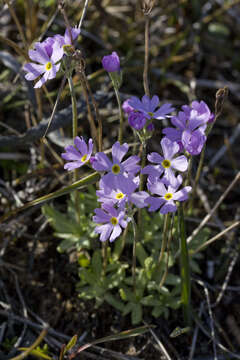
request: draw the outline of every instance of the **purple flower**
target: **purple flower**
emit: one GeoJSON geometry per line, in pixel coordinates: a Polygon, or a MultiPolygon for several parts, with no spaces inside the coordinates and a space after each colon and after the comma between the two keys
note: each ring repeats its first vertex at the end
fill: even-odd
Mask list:
{"type": "Polygon", "coordinates": [[[65,32],[64,36],[58,34],[53,37],[54,41],[56,41],[59,45],[59,50],[58,48],[59,53],[59,57],[62,58],[64,54],[67,50],[69,48],[73,45],[71,39],[71,37],[72,35],[72,40],[74,41],[79,35],[81,30],[76,27],[72,27],[74,28],[71,28],[71,36],[70,35],[70,34],[67,28],[65,31],[65,32]]]}
{"type": "Polygon", "coordinates": [[[114,189],[125,188],[127,192],[131,192],[133,187],[135,187],[133,180],[133,178],[138,171],[140,170],[140,166],[136,164],[140,161],[139,156],[130,156],[129,158],[122,162],[123,157],[124,157],[128,150],[128,146],[127,142],[122,145],[117,141],[112,147],[112,161],[110,161],[106,154],[102,152],[97,152],[92,163],[92,167],[97,171],[104,172],[108,172],[102,177],[102,181],[107,188],[114,189]]]}
{"type": "Polygon", "coordinates": [[[177,142],[173,142],[166,137],[161,140],[161,145],[163,153],[163,157],[157,153],[153,152],[147,156],[148,160],[153,163],[158,165],[147,165],[142,171],[143,174],[147,174],[150,176],[150,180],[154,178],[160,177],[164,171],[164,176],[170,184],[174,184],[176,180],[175,179],[174,170],[182,172],[186,171],[188,167],[188,163],[187,158],[183,155],[176,157],[175,156],[179,151],[179,146],[177,142]]]}
{"type": "Polygon", "coordinates": [[[56,64],[61,58],[59,52],[59,43],[53,42],[49,39],[42,43],[38,42],[34,44],[34,50],[29,50],[29,55],[30,59],[38,63],[39,64],[33,63],[28,63],[24,65],[23,69],[28,72],[24,77],[28,80],[32,80],[36,79],[40,75],[44,74],[39,81],[35,84],[34,88],[39,88],[48,80],[55,78],[56,74],[60,67],[60,64],[56,64]]]}
{"type": "Polygon", "coordinates": [[[166,185],[166,183],[159,181],[153,182],[155,183],[148,182],[148,188],[151,193],[158,195],[158,197],[150,196],[144,201],[150,206],[148,210],[151,211],[155,211],[159,209],[161,214],[166,214],[170,212],[174,212],[178,209],[174,201],[184,201],[188,199],[188,193],[192,190],[191,186],[187,186],[178,191],[178,189],[182,182],[182,178],[181,175],[178,175],[177,180],[174,186],[170,185],[166,185]]]}
{"type": "Polygon", "coordinates": [[[165,118],[170,112],[174,111],[174,109],[171,104],[167,103],[162,106],[157,110],[156,109],[159,105],[159,100],[158,96],[154,95],[151,100],[147,95],[144,95],[140,101],[137,97],[134,97],[130,98],[129,103],[135,110],[139,111],[145,115],[147,119],[155,118],[160,120],[165,118]]]}
{"type": "Polygon", "coordinates": [[[64,166],[64,169],[69,170],[69,171],[80,167],[87,163],[90,159],[92,153],[93,147],[93,140],[89,139],[88,143],[88,147],[87,145],[83,138],[77,136],[74,140],[75,147],[71,145],[66,147],[65,148],[66,153],[62,153],[61,155],[63,159],[70,161],[71,162],[67,162],[64,166]]]}
{"type": "Polygon", "coordinates": [[[129,114],[130,113],[134,110],[133,107],[132,108],[129,104],[130,99],[128,99],[124,101],[122,105],[122,108],[125,113],[125,114],[129,114]]]}
{"type": "Polygon", "coordinates": [[[205,131],[208,123],[213,121],[214,116],[210,111],[207,105],[204,101],[199,102],[193,101],[190,107],[186,105],[182,106],[182,111],[179,112],[177,116],[173,116],[171,119],[171,123],[176,127],[174,128],[166,128],[162,131],[169,139],[173,141],[177,141],[180,145],[182,147],[192,155],[198,155],[202,150],[204,144],[206,140],[205,131]]]}
{"type": "Polygon", "coordinates": [[[105,241],[109,239],[110,242],[112,242],[121,234],[122,230],[122,228],[126,228],[127,224],[130,220],[128,216],[125,220],[125,213],[124,211],[120,209],[116,209],[112,206],[107,204],[103,204],[101,209],[99,208],[95,209],[95,216],[93,216],[93,221],[100,224],[104,224],[96,227],[95,230],[96,233],[101,234],[100,237],[100,241],[105,241]]]}
{"type": "Polygon", "coordinates": [[[128,116],[128,121],[130,126],[134,128],[134,129],[138,131],[142,129],[143,129],[144,126],[146,122],[146,118],[145,115],[140,112],[132,111],[131,111],[128,116]]]}
{"type": "Polygon", "coordinates": [[[96,192],[98,197],[98,201],[112,206],[116,205],[120,208],[125,208],[127,202],[130,206],[131,202],[139,208],[142,208],[146,206],[145,200],[149,195],[149,194],[143,191],[138,192],[134,192],[137,188],[139,185],[139,178],[134,178],[133,181],[135,185],[135,188],[134,186],[130,189],[124,189],[124,187],[121,187],[121,189],[111,189],[105,186],[101,179],[100,182],[100,190],[96,192]]]}
{"type": "Polygon", "coordinates": [[[115,72],[120,71],[120,60],[117,53],[113,51],[111,55],[104,56],[102,60],[102,64],[104,69],[109,72],[115,72]]]}

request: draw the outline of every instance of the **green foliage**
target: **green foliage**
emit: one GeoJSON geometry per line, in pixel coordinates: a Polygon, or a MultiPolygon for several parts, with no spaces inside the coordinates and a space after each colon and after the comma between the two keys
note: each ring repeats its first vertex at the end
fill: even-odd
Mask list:
{"type": "MultiPolygon", "coordinates": [[[[164,316],[167,320],[169,313],[169,309],[177,310],[181,304],[181,279],[179,274],[178,261],[175,255],[178,250],[177,231],[177,222],[174,223],[172,244],[169,254],[165,252],[161,264],[157,264],[161,247],[163,222],[163,216],[159,213],[150,214],[143,209],[142,220],[141,237],[137,243],[136,250],[137,261],[136,276],[136,288],[134,293],[133,286],[131,263],[125,261],[131,259],[133,236],[132,227],[129,226],[125,240],[123,235],[107,248],[107,265],[103,263],[102,252],[99,248],[100,244],[94,232],[95,225],[91,220],[94,208],[98,207],[94,188],[90,186],[87,193],[77,193],[77,203],[76,199],[76,193],[71,195],[67,209],[67,215],[47,205],[43,206],[43,212],[54,228],[56,236],[63,240],[58,247],[59,252],[68,251],[74,248],[81,252],[78,259],[80,281],[76,284],[80,299],[94,300],[96,309],[106,302],[119,311],[121,311],[124,316],[130,314],[133,326],[142,323],[144,310],[149,309],[154,317],[164,316]],[[165,271],[168,265],[168,270],[163,287],[159,287],[165,271]]],[[[190,253],[209,237],[209,229],[203,229],[190,245],[190,253]]],[[[190,257],[190,267],[193,272],[199,273],[200,269],[197,261],[203,255],[197,254],[190,257]]]]}
{"type": "Polygon", "coordinates": [[[64,240],[59,244],[58,249],[59,252],[67,252],[74,248],[79,251],[83,249],[90,249],[91,245],[91,239],[96,237],[94,230],[95,226],[91,220],[93,214],[93,210],[97,207],[96,196],[92,186],[89,186],[89,193],[84,193],[76,192],[72,193],[68,202],[67,213],[63,213],[57,210],[53,206],[45,205],[42,207],[42,211],[53,227],[55,231],[54,235],[59,238],[64,240]]]}

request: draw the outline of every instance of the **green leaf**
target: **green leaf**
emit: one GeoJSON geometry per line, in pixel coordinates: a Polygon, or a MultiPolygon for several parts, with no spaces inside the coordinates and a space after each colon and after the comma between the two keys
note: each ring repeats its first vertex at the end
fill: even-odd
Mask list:
{"type": "Polygon", "coordinates": [[[160,306],[161,304],[161,303],[157,298],[155,295],[149,295],[145,297],[141,300],[141,304],[147,306],[160,306]]]}
{"type": "Polygon", "coordinates": [[[144,264],[147,257],[148,256],[147,253],[144,248],[140,242],[138,242],[136,246],[136,254],[137,258],[140,263],[143,268],[144,266],[144,264]]]}
{"type": "Polygon", "coordinates": [[[142,305],[140,303],[136,303],[132,308],[131,317],[132,324],[137,324],[141,322],[142,320],[142,305]]]}
{"type": "Polygon", "coordinates": [[[65,346],[63,354],[65,355],[67,351],[68,351],[74,347],[77,341],[77,335],[74,335],[70,340],[66,346],[65,346]]]}
{"type": "Polygon", "coordinates": [[[122,311],[123,313],[125,305],[119,300],[115,297],[109,293],[106,293],[105,296],[105,300],[112,306],[116,309],[122,311]]]}
{"type": "MultiPolygon", "coordinates": [[[[52,360],[53,358],[44,353],[41,349],[36,349],[32,350],[29,354],[30,355],[32,355],[41,359],[52,360]]],[[[25,351],[29,349],[26,347],[22,347],[17,349],[20,349],[18,350],[25,351]]]]}
{"type": "Polygon", "coordinates": [[[96,250],[93,255],[91,265],[92,263],[92,268],[95,275],[95,276],[100,277],[101,277],[102,273],[102,259],[101,252],[100,250],[96,250]]]}

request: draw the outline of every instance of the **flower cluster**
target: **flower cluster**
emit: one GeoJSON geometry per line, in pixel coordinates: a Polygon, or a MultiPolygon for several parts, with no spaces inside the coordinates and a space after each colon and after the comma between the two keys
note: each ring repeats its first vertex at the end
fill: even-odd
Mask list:
{"type": "Polygon", "coordinates": [[[182,111],[179,112],[178,115],[171,118],[171,122],[174,128],[170,127],[163,129],[163,133],[172,141],[177,141],[180,146],[180,150],[186,150],[189,154],[194,155],[198,155],[202,150],[203,146],[206,141],[205,131],[209,123],[213,122],[214,118],[214,114],[211,113],[207,105],[204,101],[199,102],[194,100],[190,106],[186,105],[182,106],[182,111]]]}
{"type": "Polygon", "coordinates": [[[74,141],[75,146],[67,146],[62,156],[67,162],[63,168],[71,171],[88,163],[97,171],[102,175],[97,193],[99,203],[101,204],[101,208],[95,209],[95,215],[92,220],[98,224],[95,231],[100,234],[100,240],[105,242],[108,238],[112,242],[122,233],[122,229],[126,227],[132,216],[134,207],[141,208],[149,206],[149,211],[155,211],[160,209],[160,213],[165,214],[169,212],[174,212],[178,209],[174,201],[186,201],[191,187],[187,186],[179,190],[182,183],[182,175],[176,176],[175,172],[185,172],[188,167],[188,163],[187,158],[183,155],[177,156],[180,148],[178,144],[166,138],[162,139],[161,144],[163,156],[155,152],[148,154],[148,160],[153,164],[145,166],[142,170],[139,164],[140,158],[134,155],[124,159],[129,149],[127,142],[122,145],[117,141],[112,147],[112,154],[111,159],[103,152],[98,152],[92,157],[93,142],[90,138],[87,145],[81,137],[76,137],[74,141]],[[138,191],[139,185],[139,177],[140,171],[144,174],[148,174],[147,187],[147,191],[138,191]]]}
{"type": "MultiPolygon", "coordinates": [[[[149,164],[142,169],[139,164],[140,158],[134,155],[126,158],[129,147],[127,143],[121,144],[117,141],[112,147],[112,154],[111,159],[103,152],[97,152],[92,158],[93,143],[91,138],[87,145],[82,138],[76,137],[74,141],[75,146],[69,146],[65,148],[66,152],[61,155],[67,162],[63,168],[73,170],[87,163],[95,170],[101,174],[97,196],[101,207],[96,209],[92,220],[97,224],[95,231],[100,235],[100,241],[114,241],[122,232],[129,222],[133,220],[134,207],[140,208],[147,207],[149,212],[159,210],[161,214],[174,213],[177,209],[177,202],[187,201],[191,186],[182,186],[183,180],[182,174],[188,170],[188,160],[185,154],[198,155],[201,151],[206,140],[206,131],[208,124],[214,120],[214,116],[204,101],[193,101],[190,106],[184,105],[176,116],[168,115],[176,110],[168,103],[161,106],[158,96],[149,97],[145,94],[141,100],[136,97],[132,97],[124,102],[122,107],[128,118],[129,124],[140,134],[145,136],[146,131],[154,131],[154,120],[160,120],[170,117],[173,127],[167,127],[162,131],[165,136],[160,142],[161,153],[153,152],[147,155],[149,164]],[[140,178],[143,174],[147,175],[146,191],[139,191],[140,178]]],[[[112,54],[104,57],[102,61],[103,67],[109,72],[113,81],[120,71],[120,62],[117,53],[113,52],[112,54]]],[[[51,51],[50,58],[55,51],[51,51]]],[[[57,46],[52,43],[48,46],[57,46]]]]}
{"type": "Polygon", "coordinates": [[[61,65],[61,60],[64,54],[72,47],[72,43],[78,36],[81,30],[77,28],[71,28],[71,35],[67,28],[64,35],[64,36],[58,34],[52,37],[49,37],[42,42],[35,42],[33,50],[28,50],[29,57],[33,62],[25,64],[23,68],[27,73],[24,77],[28,80],[34,80],[42,75],[42,76],[37,82],[34,87],[39,88],[48,80],[55,78],[56,74],[59,70],[61,65]]]}

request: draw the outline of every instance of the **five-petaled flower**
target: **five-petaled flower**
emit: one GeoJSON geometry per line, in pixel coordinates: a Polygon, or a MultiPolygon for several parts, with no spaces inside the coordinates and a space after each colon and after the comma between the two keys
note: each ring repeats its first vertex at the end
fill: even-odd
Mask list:
{"type": "Polygon", "coordinates": [[[187,158],[183,155],[176,157],[175,156],[179,151],[179,146],[177,142],[173,142],[166,137],[161,140],[161,145],[163,153],[163,157],[157,153],[153,152],[147,156],[148,160],[153,163],[158,165],[147,165],[142,171],[143,174],[148,174],[151,180],[153,178],[159,178],[164,172],[164,177],[173,185],[176,180],[174,173],[174,169],[175,170],[182,172],[186,171],[188,167],[188,163],[187,158]]]}
{"type": "Polygon", "coordinates": [[[148,210],[150,211],[155,211],[159,209],[161,214],[166,214],[170,212],[176,212],[177,208],[175,201],[184,201],[188,199],[188,193],[192,190],[191,186],[187,186],[178,191],[178,189],[182,183],[182,179],[181,175],[178,175],[177,180],[174,185],[170,184],[165,181],[157,181],[153,183],[149,181],[147,185],[149,191],[153,194],[159,195],[157,197],[153,196],[149,196],[145,201],[150,206],[148,210]]]}
{"type": "Polygon", "coordinates": [[[130,218],[126,216],[125,211],[121,209],[117,209],[112,206],[108,204],[103,204],[101,208],[95,209],[95,216],[93,216],[93,221],[101,225],[96,226],[95,232],[100,234],[100,241],[105,241],[109,239],[110,242],[112,242],[122,233],[122,228],[126,228],[127,224],[130,220],[130,218]]]}
{"type": "Polygon", "coordinates": [[[126,154],[128,150],[128,146],[127,142],[122,145],[117,141],[112,147],[112,162],[105,153],[101,152],[96,153],[92,162],[92,166],[96,171],[103,172],[108,172],[102,177],[102,181],[105,186],[111,189],[116,189],[124,187],[126,191],[131,192],[134,187],[135,190],[135,184],[133,180],[136,173],[140,170],[140,166],[136,164],[140,161],[139,156],[131,156],[122,162],[122,159],[126,154]]]}
{"type": "Polygon", "coordinates": [[[62,56],[59,50],[60,46],[57,42],[53,42],[50,40],[42,43],[38,42],[34,44],[34,50],[29,50],[29,58],[37,63],[32,63],[32,62],[25,64],[23,68],[28,73],[24,76],[28,80],[34,80],[38,77],[43,74],[39,81],[35,84],[34,88],[39,88],[48,80],[55,78],[56,74],[60,68],[60,63],[58,63],[62,56]]]}
{"type": "Polygon", "coordinates": [[[89,138],[88,145],[86,143],[82,137],[77,136],[74,140],[74,145],[75,143],[76,149],[74,146],[70,145],[66,147],[65,148],[66,153],[62,153],[61,155],[64,160],[70,161],[71,162],[67,162],[64,166],[64,169],[69,170],[69,171],[80,167],[87,163],[90,159],[92,153],[93,147],[93,140],[89,138]]]}

